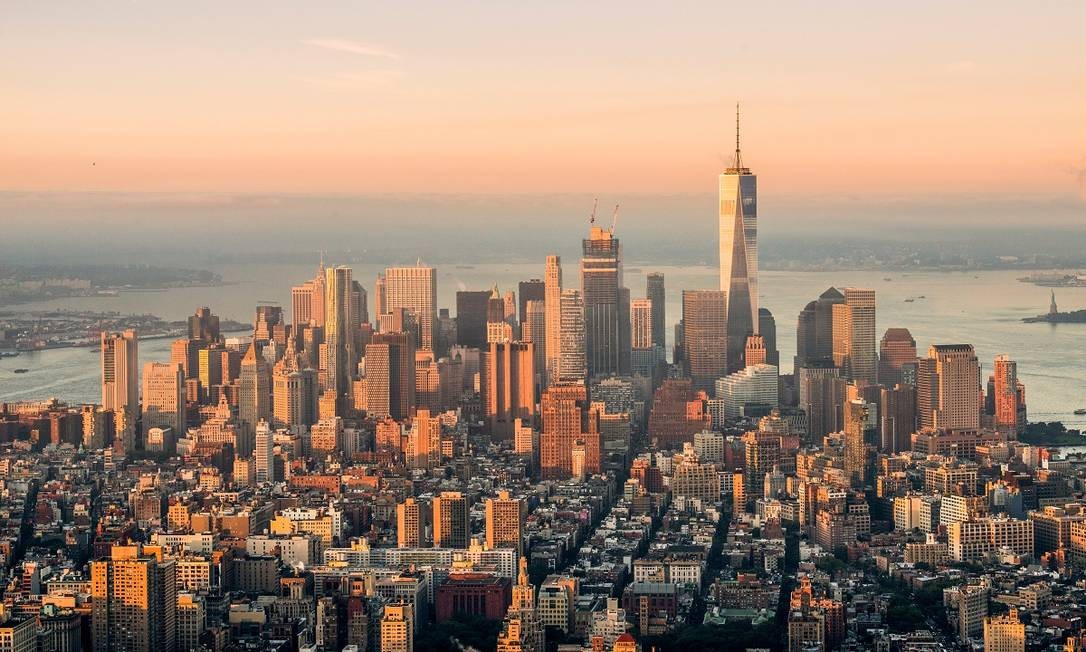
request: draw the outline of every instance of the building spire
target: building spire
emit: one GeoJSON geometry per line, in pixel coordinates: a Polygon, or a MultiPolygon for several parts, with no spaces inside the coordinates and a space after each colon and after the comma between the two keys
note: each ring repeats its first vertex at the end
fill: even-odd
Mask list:
{"type": "Polygon", "coordinates": [[[736,144],[734,166],[737,170],[742,168],[740,144],[740,105],[737,101],[736,108],[736,144]]]}

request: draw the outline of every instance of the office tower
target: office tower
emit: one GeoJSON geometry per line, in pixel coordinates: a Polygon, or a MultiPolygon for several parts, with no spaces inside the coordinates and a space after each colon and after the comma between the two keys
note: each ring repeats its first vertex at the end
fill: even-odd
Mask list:
{"type": "Polygon", "coordinates": [[[378,321],[388,310],[387,295],[386,287],[387,289],[386,276],[382,273],[378,273],[374,285],[375,317],[378,321]]]}
{"type": "Polygon", "coordinates": [[[766,364],[749,365],[738,371],[716,380],[714,386],[714,397],[724,401],[724,418],[732,420],[745,416],[750,416],[765,413],[779,406],[779,379],[777,367],[766,364]]]}
{"type": "Polygon", "coordinates": [[[572,472],[572,451],[574,444],[585,433],[587,400],[587,391],[584,385],[552,385],[541,397],[540,406],[542,426],[539,437],[540,467],[543,478],[568,478],[572,472]]]}
{"type": "Polygon", "coordinates": [[[415,314],[419,328],[419,339],[415,348],[433,350],[437,312],[436,299],[437,289],[435,268],[418,265],[413,267],[387,268],[385,274],[386,310],[391,311],[402,308],[415,314]]]}
{"type": "Polygon", "coordinates": [[[296,434],[300,434],[317,421],[318,385],[315,369],[309,368],[300,369],[295,365],[282,364],[289,356],[285,356],[275,367],[272,380],[273,390],[273,416],[276,427],[288,429],[296,434]]]}
{"type": "Polygon", "coordinates": [[[135,330],[127,330],[122,333],[101,332],[102,408],[127,414],[133,422],[138,409],[138,338],[135,330]]]}
{"type": "Polygon", "coordinates": [[[765,341],[762,335],[750,335],[747,339],[744,355],[745,366],[749,367],[757,365],[766,364],[768,355],[766,347],[765,341]]]}
{"type": "Polygon", "coordinates": [[[538,279],[532,279],[527,281],[520,281],[518,285],[518,318],[519,322],[524,323],[528,317],[528,301],[545,301],[545,281],[538,279]]]}
{"type": "Polygon", "coordinates": [[[1013,435],[1019,432],[1020,421],[1019,416],[1020,411],[1024,410],[1024,400],[1020,400],[1025,389],[1018,380],[1016,362],[1005,355],[1000,355],[995,358],[993,369],[994,382],[992,389],[994,396],[994,424],[996,429],[1009,435],[1013,435]]]}
{"type": "Polygon", "coordinates": [[[756,176],[743,165],[739,145],[738,109],[737,108],[736,149],[733,164],[719,178],[719,241],[720,289],[725,295],[726,330],[728,341],[726,358],[729,372],[743,368],[742,356],[747,335],[758,334],[757,180],[756,176]]]}
{"type": "Polygon", "coordinates": [[[396,603],[386,604],[383,609],[380,624],[379,649],[383,652],[414,652],[414,639],[415,619],[412,605],[403,601],[396,603]]]}
{"type": "Polygon", "coordinates": [[[420,501],[410,496],[397,505],[396,515],[397,519],[397,546],[401,548],[420,548],[429,546],[428,531],[430,527],[430,505],[420,501]]]}
{"type": "Polygon", "coordinates": [[[929,349],[928,356],[919,360],[917,375],[917,410],[919,427],[940,430],[975,430],[979,428],[980,365],[973,346],[969,344],[951,344],[947,345],[932,345],[929,349]]]}
{"type": "Polygon", "coordinates": [[[176,649],[176,561],[157,561],[154,556],[142,554],[139,546],[113,545],[110,558],[90,562],[91,623],[93,651],[160,652],[176,649]]]}
{"type": "Polygon", "coordinates": [[[838,370],[834,367],[811,367],[803,368],[799,379],[800,405],[807,417],[807,428],[808,442],[818,442],[829,433],[842,431],[844,424],[844,406],[847,396],[847,381],[838,377],[838,370]]]}
{"type": "Polygon", "coordinates": [[[177,648],[179,652],[183,652],[200,649],[201,645],[199,641],[200,637],[206,630],[206,608],[204,596],[188,592],[178,593],[176,614],[177,622],[176,628],[177,634],[177,648]]]}
{"type": "Polygon", "coordinates": [[[367,408],[368,415],[379,419],[389,416],[397,420],[405,419],[410,415],[416,404],[415,389],[415,352],[412,338],[406,333],[391,332],[375,334],[365,350],[366,386],[367,408]]]}
{"type": "Polygon", "coordinates": [[[432,500],[433,527],[433,537],[434,547],[441,548],[467,548],[470,541],[471,532],[470,523],[470,502],[461,492],[443,491],[432,500]]]}
{"type": "Polygon", "coordinates": [[[518,307],[516,299],[516,293],[512,290],[508,290],[503,294],[504,310],[504,318],[506,322],[515,327],[518,322],[518,307]]]}
{"type": "Polygon", "coordinates": [[[533,343],[534,359],[534,370],[537,378],[545,377],[546,353],[545,346],[546,340],[545,301],[532,299],[526,303],[526,316],[521,325],[522,341],[533,343]]]}
{"type": "MultiPolygon", "coordinates": [[[[683,355],[687,375],[691,378],[695,390],[711,392],[717,379],[726,375],[730,366],[727,359],[729,342],[726,320],[727,302],[724,291],[706,290],[684,290],[682,294],[683,316],[683,355]]],[[[741,350],[737,359],[743,359],[741,350]]]]}
{"type": "Polygon", "coordinates": [[[483,364],[483,413],[491,438],[498,440],[513,439],[515,419],[522,419],[530,424],[535,412],[534,347],[530,342],[491,342],[483,364]]]}
{"type": "Polygon", "coordinates": [[[708,429],[711,425],[711,418],[706,409],[707,393],[696,390],[689,379],[667,379],[655,392],[648,421],[648,438],[655,441],[660,448],[679,448],[683,442],[692,441],[695,433],[708,429]]]}
{"type": "Polygon", "coordinates": [[[666,330],[665,285],[665,276],[661,273],[649,273],[646,278],[646,297],[651,303],[651,329],[652,333],[651,338],[652,344],[666,349],[665,334],[666,330]]]}
{"type": "Polygon", "coordinates": [[[262,422],[257,424],[254,441],[254,479],[255,483],[274,482],[278,480],[274,462],[274,433],[267,422],[262,422]]]}
{"type": "Polygon", "coordinates": [[[502,297],[496,285],[492,289],[487,305],[486,343],[511,341],[514,336],[513,329],[507,317],[508,302],[502,297]]]}
{"type": "Polygon", "coordinates": [[[188,317],[188,338],[194,340],[210,343],[220,341],[219,317],[214,315],[209,307],[202,307],[197,309],[193,316],[188,317]]]}
{"type": "Polygon", "coordinates": [[[898,384],[891,387],[881,387],[878,413],[880,424],[880,453],[896,453],[910,450],[911,444],[911,435],[917,430],[916,391],[914,386],[898,384]]]}
{"type": "Polygon", "coordinates": [[[562,348],[562,273],[560,257],[556,255],[548,255],[546,262],[544,281],[545,287],[545,347],[544,345],[546,363],[545,370],[545,385],[549,385],[557,381],[560,374],[560,364],[562,348]]]}
{"type": "Polygon", "coordinates": [[[358,359],[355,334],[358,318],[351,310],[356,304],[353,300],[352,270],[348,267],[339,266],[326,269],[324,342],[327,350],[326,375],[326,389],[335,396],[338,404],[349,405],[355,366],[358,359]]]}
{"type": "Polygon", "coordinates": [[[272,417],[271,373],[267,362],[258,350],[258,346],[254,341],[241,361],[241,368],[238,399],[238,421],[242,428],[243,437],[239,442],[238,455],[247,456],[251,451],[248,444],[258,422],[262,420],[270,421],[272,417]]]}
{"type": "Polygon", "coordinates": [[[199,352],[207,345],[199,341],[188,338],[181,338],[174,341],[171,345],[171,349],[170,362],[180,365],[184,379],[196,379],[198,376],[199,362],[199,352]]]}
{"type": "Polygon", "coordinates": [[[585,309],[580,290],[566,289],[561,292],[560,305],[560,329],[559,354],[556,382],[567,383],[585,382],[588,372],[586,354],[585,309]]]}
{"type": "Polygon", "coordinates": [[[583,240],[583,255],[581,264],[582,297],[584,302],[585,340],[587,371],[589,378],[601,375],[628,374],[630,363],[629,304],[628,291],[623,285],[620,243],[611,230],[593,226],[587,239],[583,240]]]}
{"type": "Polygon", "coordinates": [[[852,382],[861,382],[871,385],[877,384],[877,363],[875,343],[875,290],[855,288],[843,288],[844,301],[833,306],[833,358],[835,365],[840,368],[842,377],[852,382]]]}
{"type": "Polygon", "coordinates": [[[649,299],[636,299],[631,302],[630,314],[631,320],[631,345],[633,349],[647,349],[653,346],[653,302],[649,299]]]}
{"type": "Polygon", "coordinates": [[[282,323],[282,308],[275,304],[262,303],[257,305],[254,320],[254,340],[259,342],[266,343],[272,340],[272,333],[275,327],[282,323]]]}
{"type": "Polygon", "coordinates": [[[316,277],[298,286],[292,287],[291,294],[292,320],[296,329],[304,325],[312,324],[318,326],[324,326],[326,273],[322,258],[316,277]]]}
{"type": "Polygon", "coordinates": [[[1020,620],[1017,608],[1011,608],[1009,612],[1005,615],[984,617],[984,651],[989,652],[1024,652],[1026,648],[1026,639],[1025,624],[1020,620]]]}
{"type": "Polygon", "coordinates": [[[767,308],[761,307],[758,312],[759,322],[758,334],[762,339],[765,349],[765,361],[773,366],[780,367],[780,359],[779,350],[777,346],[777,330],[774,316],[767,308]]]}
{"type": "Polygon", "coordinates": [[[351,300],[351,314],[355,321],[351,323],[352,328],[356,329],[364,324],[369,324],[368,299],[368,294],[365,289],[358,281],[352,281],[351,300]]]}
{"type": "Polygon", "coordinates": [[[486,347],[487,320],[489,300],[491,295],[491,291],[457,291],[456,296],[456,308],[457,314],[456,321],[457,343],[462,346],[481,349],[486,347]]]}
{"type": "Polygon", "coordinates": [[[865,482],[867,463],[867,450],[864,438],[864,432],[868,417],[868,408],[865,402],[858,400],[852,400],[847,403],[845,407],[844,452],[844,469],[851,485],[855,487],[862,487],[865,482]]]}
{"type": "Polygon", "coordinates": [[[888,328],[880,342],[878,379],[881,384],[890,387],[903,382],[902,370],[905,365],[915,363],[917,359],[916,342],[907,328],[888,328]]]}
{"type": "MultiPolygon", "coordinates": [[[[143,411],[142,424],[145,435],[152,428],[171,429],[172,441],[185,435],[185,416],[184,379],[180,366],[175,363],[158,363],[150,362],[143,367],[143,398],[142,407],[143,411]]],[[[173,448],[168,442],[164,450],[172,454],[173,448]]]]}
{"type": "Polygon", "coordinates": [[[830,287],[815,300],[808,303],[798,316],[797,331],[797,354],[794,362],[796,370],[822,360],[833,360],[833,306],[844,302],[844,296],[836,288],[830,287]]]}
{"type": "Polygon", "coordinates": [[[502,490],[496,498],[490,498],[485,501],[486,546],[491,549],[509,545],[516,548],[519,555],[523,553],[523,536],[522,532],[526,516],[526,506],[524,500],[512,498],[509,492],[502,490]]]}

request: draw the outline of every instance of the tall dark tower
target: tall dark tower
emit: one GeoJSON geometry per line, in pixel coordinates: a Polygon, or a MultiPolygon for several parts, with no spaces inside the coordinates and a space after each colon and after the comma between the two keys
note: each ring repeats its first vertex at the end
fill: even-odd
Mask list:
{"type": "Polygon", "coordinates": [[[583,241],[583,253],[581,269],[586,335],[586,347],[587,369],[589,377],[629,373],[631,350],[629,302],[629,290],[622,285],[622,270],[620,241],[613,235],[613,229],[604,229],[593,225],[588,238],[583,241]]]}

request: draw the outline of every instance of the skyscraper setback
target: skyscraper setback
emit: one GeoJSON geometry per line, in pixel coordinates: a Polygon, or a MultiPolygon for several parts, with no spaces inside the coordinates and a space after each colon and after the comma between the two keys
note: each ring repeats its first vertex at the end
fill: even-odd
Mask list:
{"type": "Polygon", "coordinates": [[[745,366],[742,359],[747,335],[758,334],[758,267],[757,244],[757,177],[742,163],[739,138],[739,114],[737,105],[736,124],[736,146],[733,164],[719,178],[719,242],[720,288],[725,294],[725,311],[728,337],[727,356],[728,372],[737,371],[745,366]]]}

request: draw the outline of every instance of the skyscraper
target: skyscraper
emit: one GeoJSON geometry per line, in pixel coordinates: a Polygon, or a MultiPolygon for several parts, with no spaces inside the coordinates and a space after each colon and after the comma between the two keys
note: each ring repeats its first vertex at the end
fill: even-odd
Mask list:
{"type": "MultiPolygon", "coordinates": [[[[694,389],[711,393],[717,379],[727,375],[729,367],[728,360],[730,338],[727,331],[728,325],[725,319],[727,308],[727,299],[724,291],[708,290],[684,290],[682,294],[683,316],[683,349],[687,375],[693,380],[694,389]]],[[[742,349],[738,356],[742,360],[742,349]]]]}
{"type": "Polygon", "coordinates": [[[545,338],[544,353],[546,362],[545,377],[545,384],[549,385],[557,381],[559,374],[562,345],[562,273],[560,257],[556,255],[548,255],[546,262],[544,281],[545,287],[545,338]]]}
{"type": "Polygon", "coordinates": [[[467,548],[470,541],[471,530],[470,525],[470,504],[467,498],[461,492],[443,491],[432,500],[433,528],[433,539],[434,547],[443,548],[467,548]]]}
{"type": "Polygon", "coordinates": [[[534,300],[545,301],[545,282],[539,279],[532,279],[527,281],[520,281],[518,285],[518,320],[522,323],[527,320],[528,310],[528,302],[534,300]]]}
{"type": "Polygon", "coordinates": [[[833,306],[844,301],[844,297],[838,289],[830,287],[815,300],[808,303],[799,315],[797,326],[797,353],[794,362],[797,376],[800,368],[813,365],[822,368],[824,361],[833,361],[833,306]]]}
{"type": "Polygon", "coordinates": [[[903,382],[902,373],[902,367],[907,364],[915,363],[917,358],[916,342],[907,328],[888,328],[880,342],[878,379],[880,384],[890,387],[903,382]]]}
{"type": "Polygon", "coordinates": [[[994,424],[997,430],[1012,435],[1018,432],[1020,420],[1019,416],[1020,408],[1024,402],[1021,398],[1023,388],[1018,380],[1016,362],[1005,355],[1000,355],[995,358],[993,370],[994,382],[993,388],[994,400],[994,424]]]}
{"type": "Polygon", "coordinates": [[[209,307],[202,307],[197,309],[193,316],[188,317],[188,335],[189,339],[205,342],[217,342],[220,338],[219,317],[214,315],[209,307]]]}
{"type": "Polygon", "coordinates": [[[112,410],[116,413],[125,413],[133,422],[138,410],[138,392],[139,388],[138,367],[138,338],[135,330],[127,330],[122,333],[101,332],[102,408],[112,410]]]}
{"type": "Polygon", "coordinates": [[[185,435],[185,413],[184,380],[180,366],[175,363],[160,363],[150,362],[144,365],[143,375],[142,424],[144,435],[152,428],[171,428],[172,438],[165,446],[166,452],[173,453],[172,442],[185,435]]]}
{"type": "Polygon", "coordinates": [[[273,482],[277,481],[274,462],[274,435],[267,421],[257,424],[255,435],[254,451],[253,455],[255,472],[254,477],[256,483],[273,482]]]}
{"type": "Polygon", "coordinates": [[[910,385],[898,384],[892,387],[881,387],[878,413],[880,424],[880,453],[896,453],[909,450],[911,446],[910,436],[916,431],[916,388],[910,385]]]}
{"type": "MultiPolygon", "coordinates": [[[[559,357],[555,381],[565,383],[584,382],[587,377],[586,354],[585,309],[580,291],[571,289],[561,291],[560,306],[560,326],[559,357]]],[[[549,317],[550,311],[548,307],[547,312],[549,317]]]]}
{"type": "Polygon", "coordinates": [[[512,498],[509,492],[502,490],[496,498],[488,498],[485,503],[486,546],[492,549],[505,545],[510,545],[516,548],[519,554],[523,554],[523,536],[522,532],[526,514],[526,506],[523,500],[512,498]]]}
{"type": "Polygon", "coordinates": [[[870,289],[843,288],[844,302],[833,306],[833,357],[835,365],[841,370],[841,376],[852,382],[861,382],[871,385],[877,384],[877,361],[875,339],[875,291],[870,289]]]}
{"type": "Polygon", "coordinates": [[[312,323],[317,326],[324,326],[326,272],[322,259],[316,277],[298,286],[293,286],[291,292],[292,322],[296,328],[312,323]]]}
{"type": "Polygon", "coordinates": [[[739,139],[739,114],[737,105],[736,128],[736,148],[733,164],[719,178],[719,242],[720,288],[725,294],[725,311],[728,337],[727,356],[728,371],[736,371],[744,366],[742,358],[747,335],[758,333],[758,279],[757,232],[757,177],[742,163],[739,139]]]}
{"type": "Polygon", "coordinates": [[[490,435],[495,440],[511,440],[514,434],[514,423],[518,418],[530,423],[535,411],[534,348],[532,343],[502,341],[491,342],[483,366],[483,409],[490,435]]]}
{"type": "Polygon", "coordinates": [[[238,419],[241,430],[237,454],[244,457],[251,454],[255,427],[261,420],[270,421],[272,417],[271,373],[267,362],[258,350],[258,346],[254,341],[241,361],[241,368],[238,401],[238,419]]]}
{"type": "Polygon", "coordinates": [[[931,345],[927,358],[920,359],[917,375],[917,403],[918,423],[920,427],[941,430],[975,430],[979,428],[980,365],[973,346],[969,344],[951,344],[947,345],[931,345]]]}
{"type": "Polygon", "coordinates": [[[327,359],[325,370],[327,380],[325,384],[328,391],[332,391],[340,405],[350,405],[353,371],[357,362],[356,342],[352,325],[358,322],[357,315],[352,314],[352,307],[356,305],[353,299],[352,271],[349,267],[339,266],[326,269],[324,342],[327,350],[327,359]]]}
{"type": "Polygon", "coordinates": [[[377,333],[367,346],[365,360],[366,376],[367,414],[379,419],[388,416],[398,420],[408,417],[415,405],[415,352],[412,340],[408,333],[377,333]]]}
{"type": "Polygon", "coordinates": [[[546,317],[545,302],[541,300],[530,300],[526,307],[526,319],[521,323],[522,341],[533,343],[534,357],[534,368],[537,378],[545,378],[546,361],[545,357],[546,333],[546,317]]]}
{"type": "Polygon", "coordinates": [[[868,417],[868,407],[866,403],[860,400],[851,400],[845,406],[844,455],[844,469],[852,486],[857,487],[863,487],[865,478],[867,465],[867,451],[864,439],[864,432],[868,417]]]}
{"type": "Polygon", "coordinates": [[[113,545],[110,558],[92,561],[90,565],[91,621],[94,652],[160,652],[176,649],[176,561],[159,561],[153,556],[143,554],[139,546],[113,545]]]}
{"type": "Polygon", "coordinates": [[[644,349],[651,348],[653,344],[653,311],[654,305],[650,299],[634,299],[631,303],[630,313],[631,321],[631,344],[633,349],[644,349]]]}
{"type": "Polygon", "coordinates": [[[666,349],[666,329],[665,278],[663,273],[649,273],[646,278],[646,298],[652,302],[652,344],[666,349]]]}
{"type": "Polygon", "coordinates": [[[540,405],[542,426],[539,438],[541,475],[545,478],[569,478],[573,471],[572,451],[575,443],[585,435],[587,431],[592,432],[591,423],[587,419],[587,389],[582,383],[575,385],[554,385],[545,392],[541,398],[540,405]]]}
{"type": "Polygon", "coordinates": [[[589,377],[629,373],[630,362],[629,305],[628,290],[623,286],[620,242],[609,229],[593,226],[587,239],[582,241],[583,253],[581,264],[582,295],[584,304],[585,340],[587,371],[589,377]]]}
{"type": "Polygon", "coordinates": [[[485,291],[457,291],[456,296],[456,315],[457,345],[481,349],[486,347],[487,318],[488,303],[492,292],[485,291]]]}
{"type": "Polygon", "coordinates": [[[437,289],[435,268],[418,265],[413,267],[387,268],[385,274],[386,310],[391,311],[402,308],[415,313],[419,329],[419,340],[416,344],[417,348],[432,350],[436,335],[435,329],[437,314],[436,299],[437,289]]]}
{"type": "Polygon", "coordinates": [[[415,548],[428,547],[429,543],[428,531],[430,526],[430,505],[415,498],[409,497],[397,505],[397,546],[401,548],[415,548]]]}

